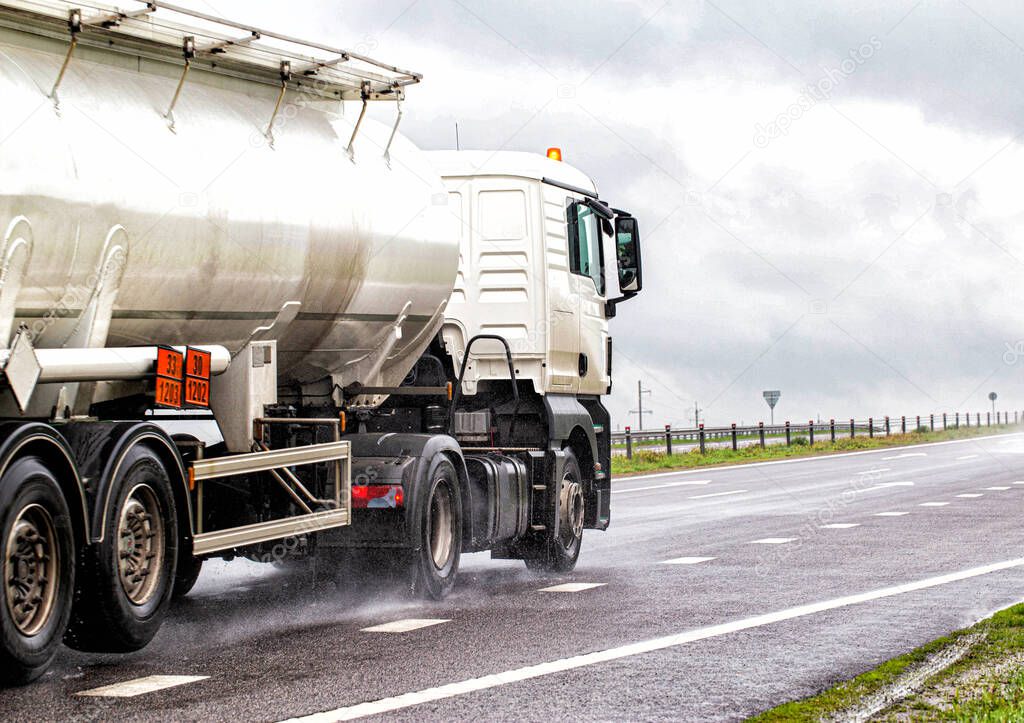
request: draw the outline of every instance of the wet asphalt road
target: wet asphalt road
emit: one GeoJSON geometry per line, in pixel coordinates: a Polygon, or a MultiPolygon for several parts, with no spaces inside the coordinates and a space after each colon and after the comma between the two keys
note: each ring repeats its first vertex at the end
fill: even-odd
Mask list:
{"type": "Polygon", "coordinates": [[[279,570],[243,561],[209,563],[193,593],[175,606],[169,620],[149,648],[127,657],[99,657],[63,650],[55,666],[38,684],[0,692],[0,717],[6,720],[278,720],[319,713],[325,721],[367,713],[379,720],[639,720],[739,719],[786,700],[803,697],[1024,598],[1024,433],[986,439],[805,460],[624,479],[616,481],[611,530],[586,533],[580,565],[566,578],[536,577],[517,562],[491,561],[486,554],[464,557],[461,584],[443,603],[412,602],[388,584],[358,585],[306,568],[279,570]],[[81,697],[76,693],[151,675],[208,676],[196,682],[129,698],[81,697]],[[448,621],[402,633],[364,632],[362,628],[412,618],[448,621]],[[601,584],[578,592],[541,592],[541,588],[565,582],[601,584]],[[714,558],[686,565],[664,563],[684,556],[714,558]],[[356,705],[383,699],[386,703],[354,709],[356,705]]]}

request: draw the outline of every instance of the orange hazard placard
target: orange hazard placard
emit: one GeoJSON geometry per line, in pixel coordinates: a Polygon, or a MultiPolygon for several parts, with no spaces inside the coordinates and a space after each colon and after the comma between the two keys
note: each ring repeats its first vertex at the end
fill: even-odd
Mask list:
{"type": "Polygon", "coordinates": [[[158,375],[155,379],[155,401],[158,406],[166,407],[179,408],[182,406],[182,382],[158,375]]]}
{"type": "Polygon", "coordinates": [[[168,377],[177,380],[183,376],[184,355],[180,352],[171,348],[163,347],[158,347],[157,351],[156,372],[158,376],[168,377]]]}
{"type": "Polygon", "coordinates": [[[188,347],[186,352],[185,367],[185,373],[189,376],[209,380],[211,375],[211,354],[210,352],[188,347]]]}
{"type": "Polygon", "coordinates": [[[190,376],[185,379],[185,402],[190,405],[205,407],[209,406],[210,383],[207,380],[195,378],[190,376]]]}

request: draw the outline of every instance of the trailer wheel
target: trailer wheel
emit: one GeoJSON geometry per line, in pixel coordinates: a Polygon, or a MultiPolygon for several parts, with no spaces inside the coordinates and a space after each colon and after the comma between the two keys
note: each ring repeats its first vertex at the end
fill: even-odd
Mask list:
{"type": "Polygon", "coordinates": [[[411,565],[412,588],[416,593],[435,600],[443,599],[452,589],[457,575],[461,551],[462,510],[458,478],[455,468],[447,458],[439,455],[432,463],[425,485],[424,494],[418,495],[415,513],[420,521],[419,539],[415,541],[411,565]]]}
{"type": "Polygon", "coordinates": [[[2,549],[2,572],[4,584],[4,600],[0,602],[0,685],[24,685],[41,676],[49,666],[64,635],[71,611],[75,568],[75,546],[68,507],[55,476],[38,457],[26,456],[10,465],[0,480],[0,545],[2,549]]]}
{"type": "Polygon", "coordinates": [[[146,446],[139,444],[126,453],[111,487],[102,542],[92,545],[84,554],[82,579],[77,593],[71,628],[65,641],[72,647],[93,652],[130,652],[142,648],[154,637],[162,623],[174,590],[177,558],[178,536],[174,499],[167,471],[158,456],[146,446]]]}
{"type": "Polygon", "coordinates": [[[582,481],[582,477],[577,459],[571,449],[565,449],[566,457],[560,494],[560,507],[559,532],[557,536],[549,535],[543,540],[539,556],[525,559],[527,567],[536,571],[564,573],[572,571],[576,566],[581,548],[585,511],[582,481]]]}

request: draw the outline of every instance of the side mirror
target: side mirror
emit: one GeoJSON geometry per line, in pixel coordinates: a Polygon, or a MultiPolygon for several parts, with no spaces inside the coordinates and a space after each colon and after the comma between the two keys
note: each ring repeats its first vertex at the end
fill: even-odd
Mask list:
{"type": "Polygon", "coordinates": [[[633,295],[642,289],[642,276],[639,231],[636,218],[629,216],[617,216],[615,222],[616,256],[620,291],[633,295]]]}

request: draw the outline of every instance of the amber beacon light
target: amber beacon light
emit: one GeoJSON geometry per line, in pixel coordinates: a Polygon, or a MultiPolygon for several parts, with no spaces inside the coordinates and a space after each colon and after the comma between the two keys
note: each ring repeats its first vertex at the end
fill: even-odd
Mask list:
{"type": "Polygon", "coordinates": [[[562,152],[560,148],[552,147],[547,149],[547,157],[552,160],[557,161],[562,161],[562,152]]]}

